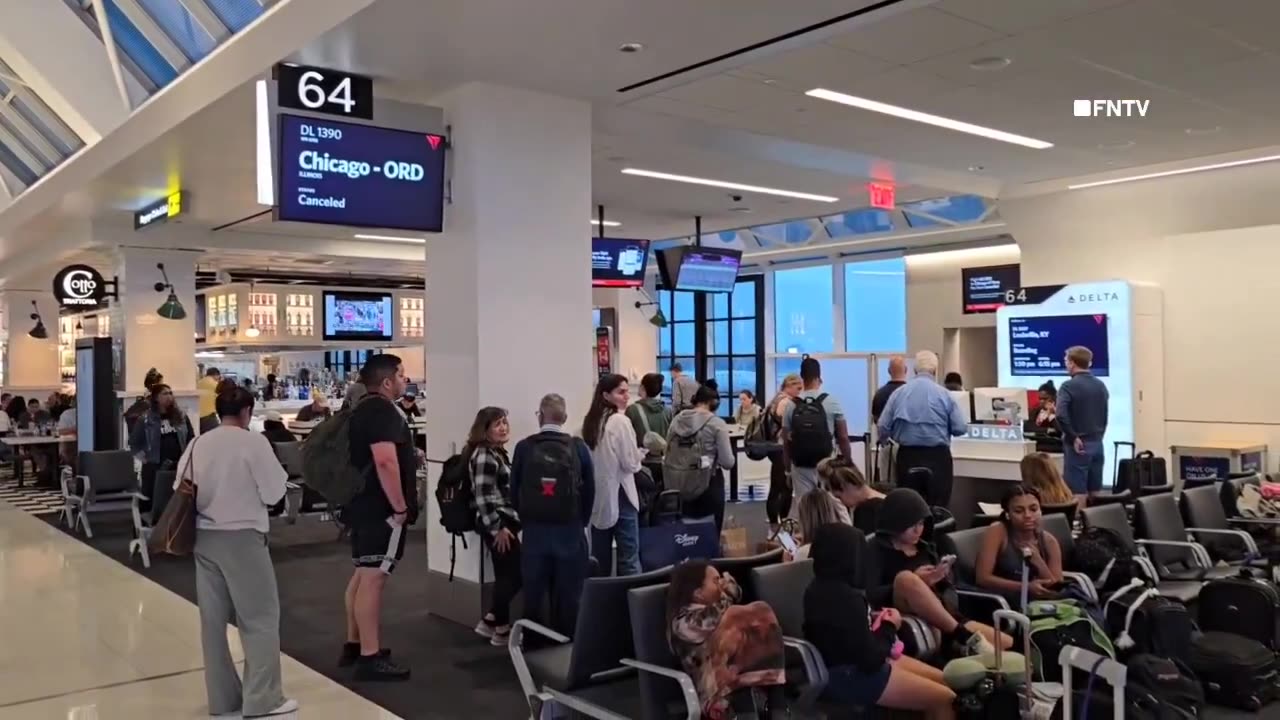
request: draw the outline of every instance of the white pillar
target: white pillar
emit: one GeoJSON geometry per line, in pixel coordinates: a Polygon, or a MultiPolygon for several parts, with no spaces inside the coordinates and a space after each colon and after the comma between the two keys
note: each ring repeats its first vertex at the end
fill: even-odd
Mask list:
{"type": "Polygon", "coordinates": [[[37,398],[43,403],[49,393],[62,387],[58,344],[60,327],[58,305],[50,290],[15,290],[3,292],[4,315],[8,329],[8,338],[3,387],[5,391],[37,398]],[[30,317],[37,307],[48,335],[47,339],[35,339],[28,334],[36,324],[30,317]],[[31,305],[34,300],[36,308],[31,305]]]}
{"type": "Polygon", "coordinates": [[[162,374],[182,405],[194,418],[197,411],[194,328],[195,318],[195,252],[122,247],[117,251],[120,298],[113,319],[113,336],[120,338],[123,391],[129,398],[144,393],[144,378],[149,369],[154,367],[162,374]],[[163,280],[156,263],[164,263],[166,271],[187,314],[183,320],[171,320],[158,316],[157,311],[166,300],[168,294],[155,291],[154,284],[163,280]]]}
{"type": "MultiPolygon", "coordinates": [[[[541,396],[553,391],[566,397],[573,432],[580,426],[593,387],[590,284],[591,112],[589,103],[490,85],[466,84],[436,99],[452,128],[452,203],[446,210],[446,233],[428,239],[426,279],[426,409],[429,457],[446,458],[453,442],[461,445],[479,407],[499,405],[509,410],[513,441],[537,431],[534,414],[541,396]]],[[[459,543],[454,585],[447,583],[450,539],[438,522],[438,510],[432,498],[428,503],[429,607],[432,612],[461,622],[474,623],[480,615],[478,538],[471,538],[465,552],[459,543]]]]}

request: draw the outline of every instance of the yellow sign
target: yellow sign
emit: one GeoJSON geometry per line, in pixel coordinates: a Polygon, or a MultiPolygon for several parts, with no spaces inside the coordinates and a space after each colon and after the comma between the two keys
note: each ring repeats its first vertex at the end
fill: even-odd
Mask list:
{"type": "Polygon", "coordinates": [[[182,191],[177,191],[169,196],[167,199],[167,216],[171,218],[175,217],[182,212],[182,191]]]}

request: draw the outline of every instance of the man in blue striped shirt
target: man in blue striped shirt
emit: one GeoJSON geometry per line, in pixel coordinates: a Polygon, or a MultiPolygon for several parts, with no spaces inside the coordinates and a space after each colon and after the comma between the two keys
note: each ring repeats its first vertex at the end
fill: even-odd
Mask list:
{"type": "Polygon", "coordinates": [[[911,469],[926,468],[932,474],[926,487],[914,487],[932,506],[949,507],[953,478],[953,464],[950,448],[951,437],[964,435],[967,430],[966,418],[948,391],[937,383],[938,357],[934,352],[922,351],[915,356],[915,378],[891,395],[877,424],[881,442],[891,439],[899,445],[895,461],[897,482],[900,487],[911,487],[913,483],[907,478],[911,469]]]}

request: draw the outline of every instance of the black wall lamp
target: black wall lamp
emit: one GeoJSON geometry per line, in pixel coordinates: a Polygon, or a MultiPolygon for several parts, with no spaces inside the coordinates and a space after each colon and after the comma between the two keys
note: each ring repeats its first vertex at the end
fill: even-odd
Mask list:
{"type": "Polygon", "coordinates": [[[643,290],[637,287],[637,292],[641,293],[648,301],[644,302],[638,301],[634,303],[637,310],[646,307],[652,306],[656,308],[655,312],[649,319],[650,324],[658,328],[664,328],[668,326],[669,322],[657,301],[650,299],[650,296],[643,290]]]}
{"type": "Polygon", "coordinates": [[[36,301],[31,300],[33,311],[30,315],[30,319],[35,321],[35,325],[28,333],[29,336],[36,339],[46,339],[50,336],[44,324],[36,301]]]}
{"type": "Polygon", "coordinates": [[[156,263],[157,268],[162,272],[163,282],[158,282],[154,284],[155,291],[159,293],[168,292],[166,300],[157,310],[157,314],[161,317],[172,320],[180,320],[186,318],[187,314],[176,294],[174,287],[168,278],[164,263],[156,263]]]}

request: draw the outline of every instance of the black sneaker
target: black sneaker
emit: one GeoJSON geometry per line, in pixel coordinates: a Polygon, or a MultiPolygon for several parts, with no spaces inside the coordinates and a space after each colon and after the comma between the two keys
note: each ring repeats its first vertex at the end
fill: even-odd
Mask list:
{"type": "MultiPolygon", "coordinates": [[[[342,651],[338,663],[338,667],[349,667],[356,664],[360,657],[360,645],[357,643],[344,643],[342,651]]],[[[390,650],[386,648],[382,648],[377,655],[380,657],[388,657],[390,654],[390,650]]]]}
{"type": "Polygon", "coordinates": [[[410,676],[410,669],[396,663],[387,656],[385,656],[381,654],[371,657],[361,656],[358,661],[354,677],[358,681],[367,681],[374,682],[385,681],[390,682],[407,680],[410,676]]]}

